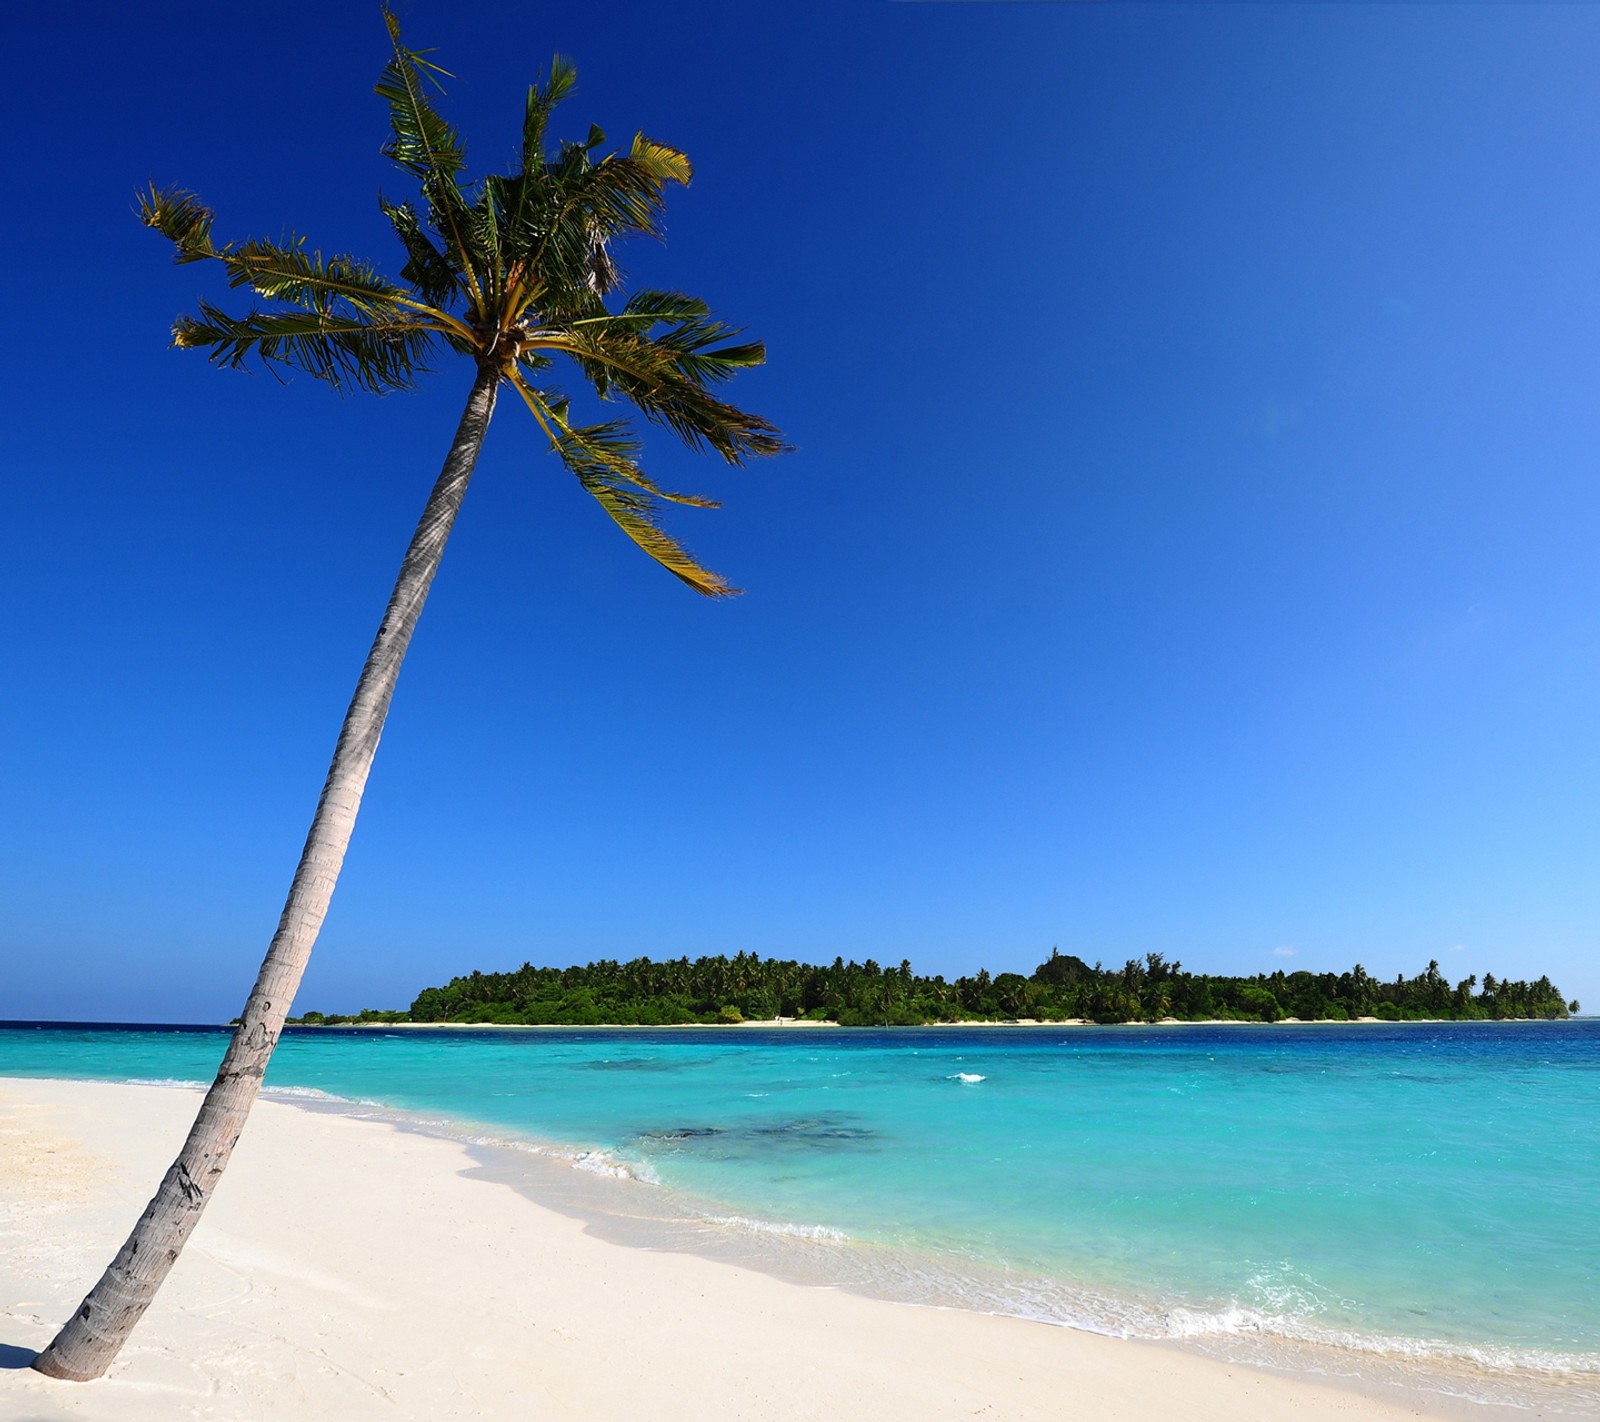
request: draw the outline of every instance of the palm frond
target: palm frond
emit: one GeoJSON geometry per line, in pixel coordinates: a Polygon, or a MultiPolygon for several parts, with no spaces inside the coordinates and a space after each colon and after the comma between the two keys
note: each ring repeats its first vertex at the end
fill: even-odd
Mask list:
{"type": "Polygon", "coordinates": [[[142,221],[175,243],[177,262],[217,260],[226,270],[230,287],[248,286],[260,295],[297,305],[311,311],[330,311],[338,301],[366,315],[397,317],[407,310],[433,316],[448,324],[454,319],[425,303],[413,300],[369,265],[345,254],[324,259],[320,251],[307,250],[303,239],[291,234],[279,242],[256,239],[218,247],[212,239],[213,214],[194,194],[178,189],[159,190],[153,187],[137,199],[142,221]]]}
{"type": "Polygon", "coordinates": [[[642,473],[635,460],[640,442],[623,421],[580,427],[568,423],[565,402],[551,402],[519,378],[513,382],[550,438],[553,449],[579,482],[630,539],[669,572],[695,590],[711,598],[735,595],[739,590],[700,563],[659,525],[657,498],[702,507],[717,507],[713,501],[666,492],[642,473]]]}
{"type": "Polygon", "coordinates": [[[652,498],[615,473],[609,460],[592,458],[590,446],[573,437],[581,433],[575,429],[555,442],[556,452],[584,488],[636,546],[695,591],[710,597],[732,596],[739,591],[718,574],[704,567],[660,525],[652,498]]]}
{"type": "Polygon", "coordinates": [[[574,71],[559,56],[553,61],[549,79],[530,90],[524,128],[521,171],[487,178],[484,183],[502,217],[498,232],[509,277],[506,286],[519,310],[533,300],[547,321],[603,312],[598,300],[616,287],[621,277],[610,247],[614,239],[629,234],[659,235],[665,184],[688,181],[692,173],[687,158],[677,150],[638,134],[629,153],[596,159],[595,151],[605,143],[604,130],[592,125],[584,143],[564,142],[555,156],[547,159],[542,147],[552,109],[573,85],[574,71]]]}
{"type": "Polygon", "coordinates": [[[425,185],[441,180],[455,186],[455,175],[465,167],[466,159],[459,133],[429,104],[424,91],[424,75],[438,85],[438,76],[454,77],[426,59],[424,52],[408,50],[401,44],[399,19],[388,9],[383,14],[394,53],[376,85],[376,92],[390,106],[391,137],[383,149],[384,155],[425,185]]]}
{"type": "Polygon", "coordinates": [[[468,205],[456,178],[466,165],[465,152],[458,132],[429,104],[424,91],[424,76],[438,84],[438,76],[450,77],[448,72],[427,60],[423,52],[409,50],[401,44],[399,19],[386,8],[384,15],[394,54],[382,72],[375,91],[389,106],[391,135],[382,152],[419,181],[434,226],[455,248],[456,263],[481,305],[482,293],[473,253],[467,241],[468,205]]]}
{"type": "Polygon", "coordinates": [[[563,324],[572,331],[584,330],[591,339],[606,332],[628,333],[645,338],[660,351],[669,354],[678,374],[699,386],[726,380],[738,371],[765,363],[765,343],[753,342],[717,345],[742,333],[710,316],[706,303],[681,293],[643,290],[630,297],[623,310],[577,319],[563,324]],[[654,329],[666,324],[664,332],[654,329]]]}
{"type": "Polygon", "coordinates": [[[440,332],[410,314],[382,320],[363,315],[338,316],[312,311],[252,312],[242,318],[233,317],[207,302],[200,302],[198,316],[181,316],[173,326],[173,342],[182,349],[206,349],[214,364],[241,369],[253,355],[269,367],[282,365],[300,369],[341,391],[351,386],[377,393],[411,387],[424,369],[440,332]]]}
{"type": "Polygon", "coordinates": [[[570,61],[559,54],[553,56],[547,75],[529,88],[526,99],[519,170],[512,174],[485,178],[485,186],[496,188],[496,199],[504,216],[504,247],[509,254],[507,288],[518,313],[540,283],[538,275],[527,268],[526,258],[537,243],[538,215],[548,207],[548,194],[542,190],[545,165],[544,142],[550,118],[556,106],[570,93],[576,82],[576,70],[570,61]]]}
{"type": "Polygon", "coordinates": [[[504,285],[506,272],[501,253],[501,212],[496,184],[485,181],[471,210],[470,223],[471,240],[480,258],[480,269],[486,303],[492,309],[499,306],[498,298],[504,285]]]}
{"type": "Polygon", "coordinates": [[[577,77],[575,66],[570,61],[557,53],[552,59],[547,76],[528,89],[522,137],[521,168],[523,173],[531,172],[543,164],[545,135],[552,110],[572,91],[577,77]]]}
{"type": "Polygon", "coordinates": [[[220,249],[214,254],[227,271],[230,287],[248,286],[258,294],[315,311],[330,310],[335,301],[343,301],[356,311],[371,315],[397,315],[404,309],[405,293],[371,267],[349,256],[336,256],[325,260],[319,251],[305,249],[302,239],[291,237],[281,244],[258,239],[220,249]]]}
{"type": "Polygon", "coordinates": [[[626,421],[618,420],[582,427],[571,426],[563,409],[556,412],[565,438],[573,445],[583,448],[587,456],[599,463],[604,463],[614,477],[632,485],[643,493],[665,501],[685,506],[708,509],[721,508],[720,502],[704,496],[670,491],[658,484],[639,467],[635,458],[643,449],[642,443],[626,421]]]}
{"type": "MultiPolygon", "coordinates": [[[[717,345],[742,333],[712,317],[704,302],[681,293],[645,290],[634,294],[624,306],[623,317],[648,316],[669,327],[665,331],[649,333],[656,346],[674,353],[679,372],[698,384],[723,381],[739,370],[765,363],[765,348],[762,342],[717,345]]],[[[643,334],[649,327],[638,328],[643,334]]]]}
{"type": "Polygon", "coordinates": [[[664,183],[659,164],[611,154],[593,163],[585,146],[567,145],[551,176],[555,196],[553,229],[574,225],[572,219],[580,215],[585,220],[579,225],[597,228],[607,238],[625,233],[660,236],[659,219],[665,209],[664,183]]]}
{"type": "Polygon", "coordinates": [[[653,289],[641,289],[630,295],[621,313],[631,317],[648,317],[655,321],[678,321],[707,317],[710,313],[708,305],[702,300],[681,292],[653,289]]]}
{"type": "Polygon", "coordinates": [[[673,181],[687,186],[692,179],[693,171],[687,156],[682,151],[649,139],[642,131],[635,135],[629,159],[643,171],[652,175],[660,186],[673,181]]]}
{"type": "Polygon", "coordinates": [[[157,189],[153,183],[147,192],[137,196],[138,209],[142,222],[168,238],[176,248],[175,260],[181,264],[205,259],[217,255],[210,236],[215,214],[192,193],[178,188],[157,189]]]}
{"type": "Polygon", "coordinates": [[[380,194],[379,207],[389,220],[407,253],[408,260],[400,274],[429,306],[445,307],[458,295],[457,270],[424,230],[420,218],[411,203],[390,204],[380,194]]]}
{"type": "Polygon", "coordinates": [[[664,501],[686,506],[709,509],[721,508],[721,503],[705,496],[675,492],[662,487],[638,466],[637,457],[644,446],[626,420],[614,420],[591,426],[575,427],[570,423],[570,400],[551,391],[535,387],[519,377],[520,390],[553,440],[558,436],[584,447],[591,459],[606,462],[615,477],[631,484],[644,493],[664,501]]]}
{"type": "Polygon", "coordinates": [[[650,155],[641,160],[613,154],[595,161],[590,144],[602,140],[604,135],[592,130],[589,143],[564,143],[556,157],[519,176],[516,200],[507,207],[517,217],[504,236],[507,259],[537,276],[536,306],[544,320],[564,323],[579,317],[603,314],[599,299],[616,287],[621,277],[611,250],[615,239],[634,234],[660,236],[664,182],[673,180],[674,166],[650,155]]]}
{"type": "MultiPolygon", "coordinates": [[[[710,446],[731,463],[739,464],[751,456],[770,456],[788,451],[775,425],[710,395],[702,386],[702,367],[717,365],[729,351],[685,352],[625,329],[588,324],[541,338],[540,344],[572,354],[601,394],[615,388],[654,421],[672,429],[689,448],[710,446]]],[[[761,355],[759,347],[731,347],[734,365],[754,363],[761,355]]]]}

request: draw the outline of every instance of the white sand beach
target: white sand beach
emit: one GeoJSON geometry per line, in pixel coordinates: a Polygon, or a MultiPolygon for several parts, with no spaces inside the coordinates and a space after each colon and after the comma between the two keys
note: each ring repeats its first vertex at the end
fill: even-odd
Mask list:
{"type": "Polygon", "coordinates": [[[25,1368],[113,1254],[184,1135],[199,1095],[190,1089],[0,1079],[0,1422],[165,1422],[186,1418],[358,1422],[364,1419],[596,1419],[785,1422],[789,1419],[1001,1419],[1100,1422],[1343,1422],[1455,1415],[1218,1362],[1163,1345],[1121,1341],[1023,1321],[913,1307],[795,1285],[719,1262],[610,1244],[501,1184],[463,1176],[476,1164],[465,1147],[375,1122],[260,1102],[210,1210],[130,1345],[105,1379],[85,1385],[51,1381],[25,1368]]]}

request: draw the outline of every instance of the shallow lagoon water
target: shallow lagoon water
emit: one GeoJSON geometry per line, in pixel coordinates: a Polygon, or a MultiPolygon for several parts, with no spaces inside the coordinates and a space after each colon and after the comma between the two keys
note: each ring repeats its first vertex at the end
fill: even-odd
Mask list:
{"type": "MultiPolygon", "coordinates": [[[[366,1103],[475,1139],[538,1147],[598,1175],[628,1178],[657,1201],[646,1214],[699,1225],[677,1242],[701,1248],[710,1233],[791,1246],[788,1271],[902,1297],[991,1309],[1116,1332],[1199,1339],[1221,1351],[1273,1361],[1275,1346],[1329,1345],[1359,1359],[1459,1368],[1455,1391],[1600,1416],[1600,1022],[1556,1023],[847,1030],[289,1031],[268,1072],[270,1090],[366,1103]]],[[[223,1034],[164,1030],[0,1028],[0,1074],[207,1082],[221,1056],[223,1034]]]]}

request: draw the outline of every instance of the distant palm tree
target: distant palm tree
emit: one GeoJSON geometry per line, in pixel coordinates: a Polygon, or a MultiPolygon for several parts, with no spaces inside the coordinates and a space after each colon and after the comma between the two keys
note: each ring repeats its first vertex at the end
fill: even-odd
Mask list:
{"type": "Polygon", "coordinates": [[[639,135],[626,152],[601,155],[603,132],[547,150],[545,133],[552,110],[574,83],[574,69],[559,57],[527,96],[518,172],[467,184],[462,141],[428,101],[424,88],[446,72],[402,45],[397,20],[385,12],[393,53],[376,88],[389,107],[391,134],[384,154],[421,185],[421,204],[380,202],[408,254],[398,285],[351,256],[324,257],[297,238],[215,245],[210,211],[188,192],[153,189],[139,201],[143,220],[175,244],[178,262],[217,261],[230,281],[275,304],[236,318],[205,302],[174,325],[174,345],[207,350],[218,365],[242,367],[251,357],[300,369],[334,386],[379,392],[410,387],[434,356],[447,349],[472,359],[476,373],[453,443],[418,525],[352,699],[281,920],[214,1083],[180,1154],[115,1261],[33,1367],[52,1376],[82,1380],[102,1375],[147,1307],[205,1208],[257,1093],[333,893],[403,657],[472,472],[500,388],[509,387],[526,404],[561,462],[638,546],[697,592],[716,597],[735,591],[678,545],[656,521],[660,500],[712,508],[711,500],[665,491],[638,466],[639,439],[624,419],[581,424],[545,377],[557,356],[566,356],[601,397],[620,396],[695,449],[709,447],[733,464],[784,449],[776,427],[713,396],[711,386],[765,358],[760,343],[741,342],[697,300],[674,292],[639,291],[614,311],[605,300],[620,281],[611,246],[631,234],[656,234],[667,184],[688,182],[692,171],[683,153],[639,135]]]}

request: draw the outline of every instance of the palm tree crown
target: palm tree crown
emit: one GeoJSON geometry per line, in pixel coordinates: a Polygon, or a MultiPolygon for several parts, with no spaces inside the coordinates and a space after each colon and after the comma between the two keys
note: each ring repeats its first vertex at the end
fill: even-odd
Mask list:
{"type": "Polygon", "coordinates": [[[325,258],[299,237],[216,245],[212,212],[188,191],[153,188],[139,200],[142,219],[175,243],[178,262],[218,260],[233,287],[246,287],[277,306],[235,317],[204,301],[172,328],[177,347],[206,349],[218,364],[239,368],[251,358],[297,367],[334,386],[379,392],[410,387],[444,346],[470,356],[519,394],[566,467],[637,545],[696,591],[717,597],[737,591],[690,556],[658,523],[660,501],[715,508],[714,500],[665,490],[639,467],[640,440],[626,419],[576,424],[567,398],[545,382],[558,354],[570,358],[602,399],[618,394],[694,448],[709,447],[734,464],[786,448],[773,425],[714,396],[711,387],[766,358],[761,342],[742,342],[696,298],[670,291],[637,290],[614,312],[606,303],[620,282],[612,244],[632,234],[659,236],[665,186],[691,180],[686,155],[639,133],[626,153],[598,155],[606,136],[594,125],[585,140],[546,148],[551,112],[575,83],[575,68],[560,56],[527,94],[518,171],[466,183],[463,141],[430,103],[425,89],[448,73],[402,44],[397,18],[384,12],[394,53],[375,89],[388,105],[391,133],[383,153],[420,185],[420,203],[379,201],[407,253],[399,285],[350,255],[325,258]]]}

